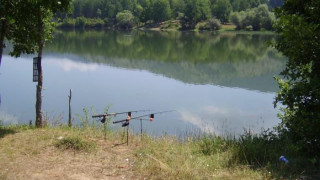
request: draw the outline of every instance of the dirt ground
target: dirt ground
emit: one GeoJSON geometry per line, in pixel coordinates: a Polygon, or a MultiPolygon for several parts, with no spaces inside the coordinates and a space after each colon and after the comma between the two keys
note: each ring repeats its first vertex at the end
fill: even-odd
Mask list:
{"type": "Polygon", "coordinates": [[[113,142],[109,142],[104,140],[96,140],[97,148],[94,152],[77,152],[70,150],[62,150],[58,149],[52,145],[40,142],[37,144],[28,139],[24,140],[26,144],[20,146],[18,140],[24,134],[18,133],[12,135],[8,135],[3,138],[0,138],[0,179],[8,179],[12,180],[17,179],[39,180],[48,179],[72,179],[76,180],[107,179],[145,179],[138,174],[133,170],[135,156],[132,149],[133,145],[129,146],[125,144],[117,145],[113,142]]]}

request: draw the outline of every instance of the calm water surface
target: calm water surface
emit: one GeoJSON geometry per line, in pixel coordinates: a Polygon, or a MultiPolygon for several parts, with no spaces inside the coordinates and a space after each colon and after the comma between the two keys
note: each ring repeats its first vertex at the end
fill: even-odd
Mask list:
{"type": "MultiPolygon", "coordinates": [[[[220,134],[241,134],[245,128],[258,132],[263,128],[269,128],[280,122],[277,116],[278,110],[273,108],[273,99],[278,89],[273,77],[278,74],[284,68],[285,58],[265,43],[276,37],[269,34],[210,33],[148,32],[137,31],[127,32],[105,31],[106,32],[87,31],[85,32],[58,32],[52,43],[47,45],[43,59],[44,84],[43,97],[43,111],[51,123],[59,121],[66,122],[68,113],[68,93],[71,88],[73,92],[72,106],[74,122],[79,124],[79,119],[76,114],[83,115],[83,107],[93,107],[95,112],[101,114],[109,104],[111,112],[120,112],[133,110],[148,109],[155,111],[174,110],[174,112],[155,115],[154,123],[144,122],[143,129],[146,133],[158,135],[164,133],[179,135],[188,130],[198,130],[220,134]]],[[[23,56],[17,59],[4,55],[2,64],[0,68],[0,93],[1,97],[0,118],[5,124],[16,123],[28,123],[30,119],[35,119],[35,101],[36,83],[32,82],[32,56],[23,56]]],[[[131,128],[139,133],[140,121],[133,122],[131,128]]],[[[114,119],[126,118],[119,116],[114,119]]],[[[138,113],[132,117],[144,114],[138,113]]],[[[9,52],[10,46],[5,52],[9,52]]]]}

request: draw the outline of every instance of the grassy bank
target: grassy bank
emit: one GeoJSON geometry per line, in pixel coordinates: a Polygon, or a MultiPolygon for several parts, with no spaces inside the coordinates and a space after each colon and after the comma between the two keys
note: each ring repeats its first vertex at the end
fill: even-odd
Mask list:
{"type": "Polygon", "coordinates": [[[0,179],[41,179],[45,178],[54,179],[77,179],[81,178],[94,179],[199,179],[276,179],[283,178],[287,179],[302,178],[318,178],[316,168],[312,161],[299,155],[297,150],[293,143],[265,136],[254,136],[248,133],[239,140],[227,139],[211,135],[191,135],[183,140],[168,136],[154,138],[146,135],[138,135],[130,134],[128,146],[124,143],[126,139],[122,131],[108,131],[105,138],[101,127],[68,128],[63,126],[38,129],[28,126],[19,126],[5,127],[1,126],[0,131],[0,179]],[[287,166],[279,160],[280,155],[286,155],[290,162],[287,166]]]}

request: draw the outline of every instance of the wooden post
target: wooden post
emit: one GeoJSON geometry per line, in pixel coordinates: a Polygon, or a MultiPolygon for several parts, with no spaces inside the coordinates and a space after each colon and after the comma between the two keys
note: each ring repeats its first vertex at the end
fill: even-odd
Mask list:
{"type": "Polygon", "coordinates": [[[141,138],[142,136],[142,119],[140,119],[141,131],[141,138]]]}
{"type": "Polygon", "coordinates": [[[129,140],[128,136],[129,128],[129,124],[127,127],[127,145],[128,147],[128,142],[129,140]]]}
{"type": "Polygon", "coordinates": [[[70,88],[70,94],[68,95],[69,99],[69,115],[68,126],[71,127],[72,127],[72,122],[71,107],[71,101],[72,95],[72,91],[70,88]]]}
{"type": "Polygon", "coordinates": [[[107,123],[106,125],[107,119],[104,123],[104,140],[106,140],[107,130],[107,123]]]}

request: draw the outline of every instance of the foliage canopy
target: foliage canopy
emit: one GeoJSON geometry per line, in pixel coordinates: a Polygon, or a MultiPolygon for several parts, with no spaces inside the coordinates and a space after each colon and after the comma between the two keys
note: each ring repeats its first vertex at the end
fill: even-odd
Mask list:
{"type": "Polygon", "coordinates": [[[257,8],[253,8],[246,11],[236,12],[231,13],[230,18],[232,22],[236,25],[237,29],[257,30],[264,29],[268,30],[272,30],[273,29],[272,24],[275,18],[273,13],[269,12],[268,8],[264,3],[263,5],[259,5],[257,8]]]}
{"type": "Polygon", "coordinates": [[[288,59],[285,70],[281,74],[283,78],[278,77],[277,80],[281,89],[276,98],[275,104],[282,103],[285,107],[281,116],[283,131],[289,135],[292,139],[304,147],[304,151],[313,155],[320,156],[320,68],[320,21],[319,17],[320,11],[320,0],[287,0],[281,8],[276,11],[278,19],[276,26],[276,30],[280,35],[275,45],[275,47],[285,55],[288,59]]]}
{"type": "Polygon", "coordinates": [[[119,12],[116,17],[118,24],[121,27],[127,29],[131,28],[134,22],[134,18],[133,14],[129,11],[127,10],[122,11],[124,12],[119,12]]]}

